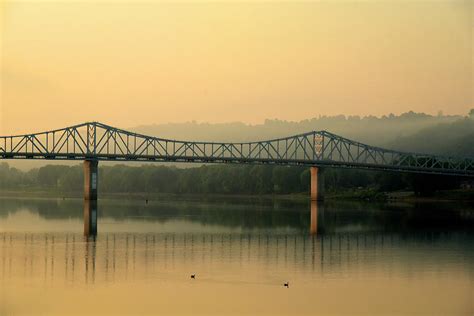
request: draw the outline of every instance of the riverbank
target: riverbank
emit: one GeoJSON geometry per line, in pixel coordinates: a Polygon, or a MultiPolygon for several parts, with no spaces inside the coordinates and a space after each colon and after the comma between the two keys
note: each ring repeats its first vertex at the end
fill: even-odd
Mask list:
{"type": "Polygon", "coordinates": [[[427,201],[470,201],[474,202],[474,189],[441,190],[433,192],[431,195],[425,196],[418,196],[412,191],[383,192],[373,189],[355,189],[338,192],[327,193],[325,198],[331,200],[335,199],[350,200],[381,201],[412,201],[416,202],[427,201]]]}
{"type": "MultiPolygon", "coordinates": [[[[465,189],[438,191],[429,196],[418,196],[409,191],[383,192],[368,188],[361,189],[352,189],[335,192],[326,192],[325,197],[326,200],[345,200],[376,201],[380,202],[387,201],[474,201],[474,189],[465,189]]],[[[254,200],[286,200],[298,202],[306,202],[310,198],[309,193],[279,194],[188,194],[133,192],[123,192],[117,193],[105,192],[100,194],[100,199],[117,199],[140,200],[175,200],[179,199],[194,200],[205,200],[234,199],[251,201],[254,200]]],[[[0,190],[0,197],[15,197],[20,198],[24,197],[35,198],[55,198],[60,199],[83,198],[83,191],[73,191],[63,192],[52,189],[29,188],[21,190],[0,190]]]]}
{"type": "Polygon", "coordinates": [[[465,201],[474,202],[474,189],[458,189],[456,190],[442,190],[434,192],[432,195],[426,196],[418,196],[411,192],[392,192],[387,194],[387,198],[390,200],[415,201],[465,201]]]}
{"type": "MultiPolygon", "coordinates": [[[[103,193],[99,193],[99,199],[134,200],[146,200],[150,201],[159,200],[186,200],[190,201],[195,200],[216,200],[223,199],[227,200],[231,199],[251,201],[254,200],[285,200],[299,202],[306,202],[309,198],[309,193],[285,194],[261,194],[257,195],[245,194],[193,194],[187,193],[183,194],[167,193],[127,192],[117,192],[113,193],[109,192],[103,193]]],[[[63,199],[74,199],[83,197],[83,192],[76,191],[64,192],[51,190],[31,189],[26,190],[0,190],[0,197],[19,198],[27,197],[32,198],[63,199]]]]}

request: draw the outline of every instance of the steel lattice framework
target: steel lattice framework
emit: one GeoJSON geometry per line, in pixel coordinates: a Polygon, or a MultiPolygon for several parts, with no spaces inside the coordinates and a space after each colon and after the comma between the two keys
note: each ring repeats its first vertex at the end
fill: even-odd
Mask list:
{"type": "Polygon", "coordinates": [[[344,138],[326,131],[315,131],[293,136],[263,141],[231,143],[180,141],[147,136],[112,127],[98,122],[89,122],[61,129],[25,135],[0,137],[0,159],[39,159],[62,160],[90,160],[127,161],[158,161],[212,163],[239,163],[295,165],[368,169],[465,176],[474,177],[474,158],[451,157],[393,151],[364,144],[344,138]]]}

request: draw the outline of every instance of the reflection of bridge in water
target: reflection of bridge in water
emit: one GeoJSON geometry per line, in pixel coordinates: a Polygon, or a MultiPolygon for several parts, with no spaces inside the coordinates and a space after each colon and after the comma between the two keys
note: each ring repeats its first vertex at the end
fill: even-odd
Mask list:
{"type": "MultiPolygon", "coordinates": [[[[98,216],[98,208],[97,201],[91,200],[84,200],[84,236],[97,236],[98,216]]],[[[322,205],[320,202],[312,200],[310,210],[310,234],[313,235],[317,234],[318,230],[318,210],[322,205]]],[[[319,214],[320,216],[324,216],[324,214],[319,214]]]]}
{"type": "Polygon", "coordinates": [[[2,199],[0,203],[0,220],[5,230],[16,231],[17,216],[31,223],[31,232],[41,228],[45,220],[59,220],[64,222],[59,227],[49,225],[51,231],[58,231],[58,227],[74,230],[84,224],[86,232],[96,229],[98,222],[103,223],[103,232],[109,232],[120,224],[122,231],[134,232],[170,230],[168,224],[177,223],[171,231],[179,232],[181,227],[188,232],[201,232],[210,229],[228,232],[232,231],[247,232],[263,231],[325,235],[350,231],[371,231],[401,233],[408,231],[424,231],[428,230],[440,232],[470,231],[474,222],[474,209],[469,204],[435,203],[408,204],[400,203],[359,203],[347,201],[341,202],[327,201],[323,203],[304,201],[266,200],[244,200],[236,198],[232,199],[204,201],[188,200],[177,201],[173,199],[153,201],[147,204],[143,201],[105,200],[100,202],[100,217],[96,209],[86,213],[94,214],[94,217],[84,217],[83,205],[89,205],[80,199],[2,199]]]}
{"type": "MultiPolygon", "coordinates": [[[[84,236],[97,236],[97,201],[85,200],[84,203],[84,236]]],[[[316,235],[318,231],[318,210],[319,206],[320,208],[320,203],[316,201],[311,201],[310,221],[310,225],[309,230],[311,235],[316,235]]],[[[319,214],[320,215],[324,216],[324,214],[319,214]]]]}
{"type": "MultiPolygon", "coordinates": [[[[199,233],[193,234],[159,233],[147,234],[105,233],[97,237],[84,237],[78,234],[59,233],[55,234],[43,233],[1,233],[0,238],[0,272],[1,280],[6,280],[20,276],[47,283],[58,281],[69,283],[115,282],[121,279],[147,277],[151,274],[172,273],[183,270],[193,271],[197,268],[236,265],[250,265],[256,263],[264,267],[275,269],[293,267],[297,270],[308,271],[318,271],[322,274],[336,270],[357,269],[382,261],[384,269],[396,269],[393,263],[417,253],[422,264],[436,262],[441,266],[450,265],[449,256],[432,257],[437,255],[431,250],[444,251],[465,250],[473,243],[473,236],[465,233],[451,233],[443,235],[442,242],[434,233],[427,233],[406,235],[397,233],[344,233],[317,236],[297,235],[199,233]]],[[[472,258],[466,258],[472,266],[472,258]]]]}
{"type": "MultiPolygon", "coordinates": [[[[97,201],[89,200],[84,200],[84,236],[97,236],[98,216],[98,208],[97,201]]],[[[322,205],[320,202],[312,200],[310,206],[310,225],[309,230],[311,235],[316,235],[318,231],[318,216],[324,217],[324,213],[321,214],[318,210],[322,205]]]]}

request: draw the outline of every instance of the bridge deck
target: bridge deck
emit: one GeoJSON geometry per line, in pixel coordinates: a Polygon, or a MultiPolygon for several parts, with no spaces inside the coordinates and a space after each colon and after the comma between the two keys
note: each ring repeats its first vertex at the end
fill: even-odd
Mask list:
{"type": "Polygon", "coordinates": [[[37,159],[60,160],[99,160],[122,161],[156,161],[210,163],[240,163],[294,165],[383,170],[474,177],[474,158],[469,158],[442,156],[403,152],[385,149],[364,144],[324,131],[317,131],[276,139],[251,142],[229,143],[182,141],[147,136],[127,131],[96,122],[90,122],[51,131],[22,135],[0,137],[0,159],[37,159]]]}

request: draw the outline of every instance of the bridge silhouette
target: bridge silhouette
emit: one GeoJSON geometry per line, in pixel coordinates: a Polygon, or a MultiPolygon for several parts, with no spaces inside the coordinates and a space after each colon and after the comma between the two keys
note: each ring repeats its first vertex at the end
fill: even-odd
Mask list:
{"type": "Polygon", "coordinates": [[[311,200],[323,200],[323,183],[322,170],[329,167],[336,168],[350,168],[467,177],[474,178],[474,159],[404,152],[379,148],[348,139],[326,131],[316,131],[275,139],[249,142],[210,142],[173,140],[144,135],[128,131],[97,122],[89,122],[56,130],[29,134],[0,137],[0,159],[84,160],[84,194],[85,204],[84,209],[85,231],[88,235],[96,233],[97,207],[98,161],[145,161],[168,162],[210,163],[268,164],[303,166],[311,167],[311,200]]]}
{"type": "Polygon", "coordinates": [[[289,165],[367,169],[474,177],[474,158],[467,158],[413,153],[390,150],[368,145],[339,136],[326,131],[315,131],[276,139],[248,142],[210,142],[173,140],[144,135],[109,126],[98,122],[89,122],[69,127],[38,133],[0,137],[0,159],[36,159],[59,160],[128,161],[192,162],[199,163],[241,163],[289,165]]]}
{"type": "MultiPolygon", "coordinates": [[[[88,122],[82,124],[44,132],[21,135],[0,137],[0,159],[86,160],[86,181],[97,182],[97,161],[147,161],[172,162],[268,164],[307,166],[313,167],[312,172],[313,183],[312,198],[319,199],[322,193],[317,182],[321,180],[318,176],[321,168],[328,167],[382,170],[389,171],[474,177],[474,159],[404,152],[380,148],[355,141],[324,131],[315,131],[276,139],[248,142],[210,142],[173,140],[144,135],[128,131],[97,122],[88,122]]],[[[90,198],[95,198],[93,189],[90,198]]]]}

